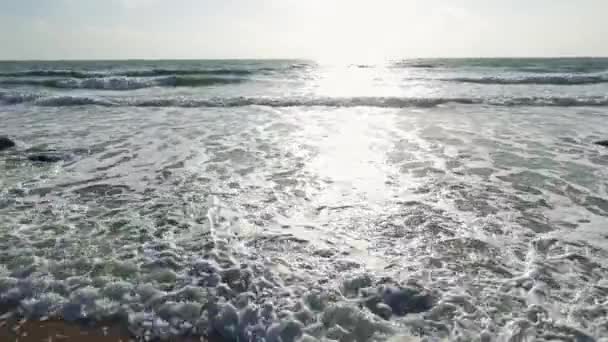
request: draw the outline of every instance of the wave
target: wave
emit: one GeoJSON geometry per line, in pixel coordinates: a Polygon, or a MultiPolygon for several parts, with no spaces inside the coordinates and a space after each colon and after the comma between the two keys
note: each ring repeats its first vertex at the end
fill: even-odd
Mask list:
{"type": "Polygon", "coordinates": [[[92,105],[112,107],[171,107],[194,108],[225,108],[251,106],[286,107],[371,107],[385,108],[432,107],[452,104],[469,105],[508,106],[544,106],[567,107],[608,106],[608,96],[596,97],[529,97],[507,98],[412,98],[390,97],[296,97],[290,98],[274,97],[242,97],[201,99],[185,97],[176,97],[149,99],[114,97],[116,98],[81,96],[51,96],[43,94],[18,94],[0,92],[0,102],[6,105],[14,105],[24,103],[30,103],[34,105],[55,107],[92,105]]]}
{"type": "Polygon", "coordinates": [[[213,77],[173,77],[165,81],[165,86],[188,87],[198,87],[218,85],[236,84],[246,81],[242,78],[213,77]]]}
{"type": "Polygon", "coordinates": [[[402,68],[426,69],[432,69],[437,68],[441,66],[444,66],[439,63],[433,64],[435,63],[415,62],[397,62],[390,65],[392,66],[390,67],[399,69],[402,68]]]}
{"type": "Polygon", "coordinates": [[[44,96],[40,94],[31,93],[9,92],[4,92],[0,91],[0,102],[6,105],[11,105],[25,103],[32,102],[44,96]]]}
{"type": "Polygon", "coordinates": [[[532,58],[517,59],[511,58],[449,58],[445,59],[420,59],[396,60],[391,63],[391,66],[397,68],[421,68],[430,69],[434,68],[451,69],[479,69],[498,70],[499,72],[510,71],[526,73],[549,74],[585,74],[605,72],[608,71],[608,59],[604,58],[550,58],[546,59],[532,58]]]}
{"type": "Polygon", "coordinates": [[[608,97],[571,98],[567,97],[535,97],[513,98],[412,98],[390,97],[328,97],[304,98],[236,97],[238,98],[219,98],[199,100],[186,98],[146,100],[133,102],[128,105],[140,107],[231,107],[254,106],[283,107],[375,107],[382,108],[435,107],[450,104],[474,105],[510,106],[608,106],[608,97]]]}
{"type": "MultiPolygon", "coordinates": [[[[31,79],[16,78],[0,79],[0,85],[16,86],[21,85],[66,89],[126,90],[131,90],[154,87],[199,87],[234,84],[244,82],[249,79],[232,75],[196,76],[191,75],[183,76],[148,77],[144,74],[133,74],[129,76],[119,76],[84,78],[65,78],[31,79]]],[[[608,83],[608,76],[603,75],[569,76],[537,76],[513,78],[506,77],[485,77],[475,78],[467,77],[445,78],[440,80],[446,82],[484,84],[489,85],[585,85],[608,83]]],[[[423,81],[427,78],[417,78],[423,81]]]]}
{"type": "MultiPolygon", "coordinates": [[[[141,77],[149,77],[179,75],[224,75],[245,76],[254,74],[254,71],[246,69],[235,69],[223,68],[221,69],[189,69],[191,70],[183,69],[161,69],[141,70],[123,71],[112,74],[116,76],[141,77]]],[[[263,72],[267,70],[259,70],[263,72]]]]}
{"type": "Polygon", "coordinates": [[[152,78],[112,77],[106,77],[79,79],[75,78],[61,79],[23,79],[17,78],[0,80],[0,85],[8,85],[13,86],[17,85],[36,86],[51,88],[68,89],[85,89],[108,90],[131,90],[154,87],[199,87],[230,84],[236,84],[246,80],[242,78],[228,77],[202,77],[180,76],[168,76],[170,77],[152,78]]]}
{"type": "Polygon", "coordinates": [[[444,79],[442,81],[446,81],[464,83],[489,84],[510,85],[573,85],[599,84],[604,83],[608,83],[608,77],[601,75],[561,75],[559,76],[536,76],[512,78],[498,77],[486,77],[474,78],[464,77],[444,79]]]}
{"type": "Polygon", "coordinates": [[[109,107],[112,106],[119,106],[119,104],[105,99],[83,96],[52,96],[48,97],[43,97],[36,99],[33,103],[38,106],[55,107],[80,106],[93,105],[109,107]]]}
{"type": "Polygon", "coordinates": [[[107,76],[107,74],[96,72],[86,72],[67,70],[29,70],[25,71],[15,72],[0,73],[0,77],[60,77],[81,78],[102,77],[107,76]]]}
{"type": "Polygon", "coordinates": [[[267,68],[248,69],[238,68],[195,69],[150,69],[122,70],[101,72],[99,71],[85,71],[63,70],[30,70],[15,72],[0,73],[0,77],[11,77],[15,78],[34,77],[58,77],[84,79],[91,78],[98,78],[115,76],[136,77],[180,76],[191,75],[204,75],[247,76],[262,72],[271,72],[279,69],[267,68]]]}
{"type": "Polygon", "coordinates": [[[308,97],[281,98],[261,97],[237,97],[232,98],[192,99],[176,98],[178,99],[154,99],[134,102],[132,105],[140,107],[231,107],[254,106],[281,107],[368,107],[394,108],[415,107],[432,107],[448,103],[471,104],[480,103],[476,99],[458,98],[445,99],[443,98],[409,98],[387,97],[347,97],[343,98],[323,97],[312,98],[308,97]]]}

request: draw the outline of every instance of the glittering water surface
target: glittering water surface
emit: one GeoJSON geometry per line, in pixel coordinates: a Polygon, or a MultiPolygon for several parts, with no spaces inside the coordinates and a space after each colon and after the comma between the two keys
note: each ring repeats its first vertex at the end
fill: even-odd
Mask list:
{"type": "Polygon", "coordinates": [[[373,66],[323,66],[307,62],[79,62],[63,64],[0,63],[0,132],[14,139],[18,147],[0,152],[0,312],[18,313],[29,318],[56,317],[71,321],[118,319],[127,323],[135,336],[164,338],[189,334],[216,335],[228,341],[401,340],[419,338],[470,341],[593,341],[608,336],[608,168],[608,149],[592,143],[607,138],[606,60],[432,60],[373,66]]]}

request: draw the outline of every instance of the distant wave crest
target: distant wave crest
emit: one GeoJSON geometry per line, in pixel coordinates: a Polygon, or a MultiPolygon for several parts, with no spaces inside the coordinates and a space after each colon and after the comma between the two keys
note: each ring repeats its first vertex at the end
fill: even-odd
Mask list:
{"type": "Polygon", "coordinates": [[[224,75],[245,76],[255,74],[254,70],[222,68],[224,69],[161,69],[139,70],[135,70],[119,72],[114,73],[113,75],[118,76],[141,77],[169,76],[174,75],[224,75]]]}
{"type": "Polygon", "coordinates": [[[445,79],[443,81],[447,81],[463,83],[491,84],[508,85],[515,85],[519,84],[526,85],[576,85],[595,84],[608,83],[608,77],[601,75],[561,75],[555,76],[545,75],[541,76],[514,77],[512,78],[504,77],[484,77],[474,78],[464,77],[445,79]]]}
{"type": "Polygon", "coordinates": [[[69,70],[56,70],[29,70],[16,72],[12,72],[0,73],[0,77],[18,77],[16,78],[25,77],[64,77],[79,78],[102,77],[107,76],[107,74],[95,72],[85,72],[69,70]]]}
{"type": "Polygon", "coordinates": [[[316,106],[329,107],[375,107],[384,108],[433,107],[449,104],[501,106],[548,106],[565,107],[588,106],[608,106],[608,96],[594,97],[528,97],[506,98],[412,98],[390,97],[278,97],[240,97],[203,99],[184,97],[173,97],[150,99],[127,98],[121,97],[61,96],[51,96],[44,94],[12,93],[0,93],[0,102],[6,105],[29,103],[40,106],[74,106],[93,105],[119,107],[123,106],[142,107],[175,107],[194,108],[198,107],[223,108],[253,106],[284,107],[312,107],[316,106]]]}
{"type": "Polygon", "coordinates": [[[251,75],[257,72],[271,71],[274,69],[266,68],[254,69],[220,68],[215,69],[148,69],[122,70],[102,72],[94,71],[54,70],[30,70],[15,72],[0,73],[0,77],[12,77],[16,78],[33,77],[65,77],[81,79],[117,76],[136,77],[176,76],[183,75],[222,75],[245,76],[251,75]]]}
{"type": "Polygon", "coordinates": [[[17,78],[0,80],[0,85],[24,85],[66,89],[87,89],[110,90],[132,90],[153,87],[200,87],[218,85],[239,83],[245,81],[244,79],[235,77],[205,76],[170,76],[166,77],[149,78],[119,77],[104,77],[80,79],[76,78],[58,79],[23,79],[17,78]]]}
{"type": "Polygon", "coordinates": [[[111,101],[98,98],[82,96],[51,96],[47,97],[42,97],[35,100],[33,104],[40,106],[56,107],[73,106],[100,105],[98,106],[116,106],[120,105],[111,101]]]}
{"type": "Polygon", "coordinates": [[[499,72],[510,71],[522,73],[551,74],[561,73],[566,74],[583,74],[604,72],[608,71],[608,60],[604,58],[556,58],[544,59],[530,58],[526,59],[498,58],[465,58],[463,59],[418,59],[402,60],[392,61],[391,66],[395,68],[418,68],[431,69],[436,68],[457,70],[461,69],[470,70],[495,70],[499,72]]]}
{"type": "MultiPolygon", "coordinates": [[[[130,75],[81,78],[72,77],[68,78],[10,78],[0,79],[0,85],[12,86],[25,85],[66,89],[89,89],[112,90],[132,90],[153,87],[199,87],[240,83],[250,80],[242,76],[217,74],[205,75],[179,75],[161,76],[143,73],[131,73],[130,75]]],[[[447,82],[493,85],[587,85],[608,83],[608,75],[566,75],[564,76],[541,76],[519,77],[467,77],[445,78],[441,80],[447,82]]]]}

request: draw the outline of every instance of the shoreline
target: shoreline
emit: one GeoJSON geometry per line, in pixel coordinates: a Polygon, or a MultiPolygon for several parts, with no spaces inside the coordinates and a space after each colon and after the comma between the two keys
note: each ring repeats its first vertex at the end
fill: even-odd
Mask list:
{"type": "MultiPolygon", "coordinates": [[[[32,320],[12,318],[0,320],[0,341],[5,342],[82,342],[85,338],[87,342],[129,342],[144,341],[142,337],[133,336],[129,331],[125,325],[114,322],[101,322],[88,325],[68,322],[56,319],[42,320],[32,320]]],[[[163,341],[174,342],[220,342],[216,339],[211,339],[204,337],[191,337],[174,337],[163,341]]]]}
{"type": "Polygon", "coordinates": [[[8,342],[35,342],[48,341],[75,342],[82,341],[85,337],[88,342],[120,342],[137,341],[137,338],[132,336],[127,329],[119,324],[113,323],[109,324],[99,323],[93,324],[89,326],[83,324],[73,323],[55,319],[43,320],[32,320],[13,318],[10,318],[0,321],[0,340],[8,342]]]}

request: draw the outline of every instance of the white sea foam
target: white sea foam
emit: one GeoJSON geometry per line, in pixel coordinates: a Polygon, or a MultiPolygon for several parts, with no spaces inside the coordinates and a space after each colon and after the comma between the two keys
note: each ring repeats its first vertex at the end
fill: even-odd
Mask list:
{"type": "Polygon", "coordinates": [[[233,77],[211,76],[170,76],[150,78],[138,77],[112,76],[112,77],[78,78],[56,79],[23,79],[19,78],[5,79],[0,79],[0,85],[7,86],[35,86],[48,88],[65,89],[83,89],[104,90],[125,91],[156,87],[202,87],[235,84],[245,81],[245,79],[233,77]]]}
{"type": "Polygon", "coordinates": [[[6,105],[12,105],[22,103],[31,103],[41,106],[70,106],[93,105],[121,107],[152,107],[213,108],[255,106],[282,107],[365,107],[392,108],[420,108],[435,107],[443,105],[483,105],[505,107],[531,106],[536,107],[603,107],[608,106],[608,97],[604,96],[582,97],[523,97],[459,98],[437,98],[433,97],[425,98],[379,97],[256,97],[201,98],[180,96],[174,97],[140,99],[120,97],[96,96],[50,96],[39,93],[15,92],[0,93],[0,100],[6,105]]]}

